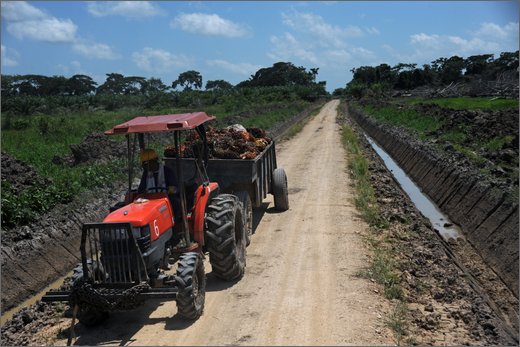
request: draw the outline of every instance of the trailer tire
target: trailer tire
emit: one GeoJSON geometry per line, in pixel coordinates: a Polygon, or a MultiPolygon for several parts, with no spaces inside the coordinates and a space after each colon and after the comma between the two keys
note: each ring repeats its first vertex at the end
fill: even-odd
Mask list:
{"type": "Polygon", "coordinates": [[[213,272],[216,276],[225,280],[233,280],[241,278],[244,274],[246,263],[246,240],[245,229],[243,224],[242,207],[235,195],[227,194],[221,194],[212,199],[207,208],[207,213],[206,220],[207,224],[206,235],[206,243],[213,272]]]}
{"type": "Polygon", "coordinates": [[[246,247],[251,243],[251,237],[253,233],[253,221],[252,204],[251,199],[248,192],[244,191],[239,191],[234,194],[242,204],[243,210],[243,224],[245,229],[246,239],[246,247]]]}
{"type": "MultiPolygon", "coordinates": [[[[79,322],[88,327],[95,326],[103,322],[109,318],[109,312],[100,310],[96,308],[90,307],[80,307],[77,316],[79,322]]],[[[73,269],[72,280],[73,285],[78,282],[83,280],[84,275],[83,270],[83,266],[81,262],[73,269]]],[[[95,274],[99,274],[101,266],[95,261],[88,259],[87,262],[88,267],[90,268],[89,271],[93,271],[95,274]]]]}
{"type": "Polygon", "coordinates": [[[273,171],[272,184],[272,188],[274,199],[275,209],[281,211],[285,211],[289,209],[288,189],[287,178],[286,174],[283,168],[278,168],[273,171]]]}
{"type": "Polygon", "coordinates": [[[206,280],[204,269],[204,265],[202,255],[196,252],[189,252],[181,255],[178,262],[178,266],[175,278],[177,284],[178,290],[176,301],[179,315],[186,319],[195,320],[199,318],[203,312],[205,300],[206,280]]]}

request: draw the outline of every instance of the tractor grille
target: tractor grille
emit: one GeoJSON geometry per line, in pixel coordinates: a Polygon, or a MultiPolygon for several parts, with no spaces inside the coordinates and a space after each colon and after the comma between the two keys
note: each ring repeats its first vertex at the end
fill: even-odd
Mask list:
{"type": "Polygon", "coordinates": [[[81,243],[81,250],[84,274],[96,284],[110,284],[116,286],[123,286],[131,284],[138,284],[148,280],[146,268],[140,248],[137,243],[132,233],[132,229],[130,223],[98,223],[94,224],[84,224],[81,243]],[[92,262],[87,262],[89,258],[92,262]]]}

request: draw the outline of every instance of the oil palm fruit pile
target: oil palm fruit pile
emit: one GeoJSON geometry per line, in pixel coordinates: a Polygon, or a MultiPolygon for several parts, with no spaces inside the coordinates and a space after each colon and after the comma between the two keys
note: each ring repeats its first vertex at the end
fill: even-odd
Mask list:
{"type": "MultiPolygon", "coordinates": [[[[253,159],[259,155],[267,146],[271,141],[264,130],[259,128],[245,128],[240,125],[236,124],[225,128],[217,128],[209,126],[207,129],[207,137],[209,153],[209,158],[220,159],[253,159]]],[[[200,153],[203,147],[198,134],[194,132],[189,132],[180,148],[182,157],[187,158],[194,158],[196,153],[200,153]]],[[[164,155],[167,157],[176,157],[175,148],[171,145],[165,146],[164,155]]]]}

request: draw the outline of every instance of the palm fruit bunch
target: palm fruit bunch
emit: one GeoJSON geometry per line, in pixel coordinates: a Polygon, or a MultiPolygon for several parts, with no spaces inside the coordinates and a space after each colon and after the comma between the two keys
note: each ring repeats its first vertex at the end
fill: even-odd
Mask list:
{"type": "MultiPolygon", "coordinates": [[[[217,128],[209,126],[206,133],[208,142],[209,158],[220,159],[253,159],[259,155],[267,146],[272,141],[263,129],[257,128],[246,128],[238,124],[223,128],[217,128]]],[[[190,132],[181,146],[182,157],[187,158],[192,158],[196,156],[195,154],[201,152],[203,147],[198,134],[194,132],[190,132]]],[[[167,157],[175,157],[176,154],[173,146],[169,145],[165,147],[164,154],[167,157]]]]}

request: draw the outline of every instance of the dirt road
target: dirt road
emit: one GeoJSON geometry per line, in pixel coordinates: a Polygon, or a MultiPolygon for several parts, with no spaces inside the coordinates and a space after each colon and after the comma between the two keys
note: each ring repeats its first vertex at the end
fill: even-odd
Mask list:
{"type": "MultiPolygon", "coordinates": [[[[388,305],[370,281],[355,276],[367,263],[367,251],[361,239],[367,228],[358,217],[352,202],[352,191],[346,169],[348,163],[340,141],[339,126],[335,123],[338,101],[330,101],[321,111],[296,137],[278,146],[278,164],[286,170],[289,183],[290,210],[283,213],[274,212],[271,196],[265,200],[264,207],[255,213],[256,232],[247,251],[247,270],[243,279],[235,283],[222,282],[213,277],[209,264],[206,259],[207,281],[206,305],[203,316],[192,324],[177,318],[175,302],[150,302],[137,310],[113,314],[102,326],[88,329],[80,325],[76,326],[77,344],[84,345],[112,344],[121,345],[327,345],[384,345],[393,344],[391,333],[384,325],[388,305]]],[[[65,344],[67,340],[59,340],[56,344],[65,344]]]]}

